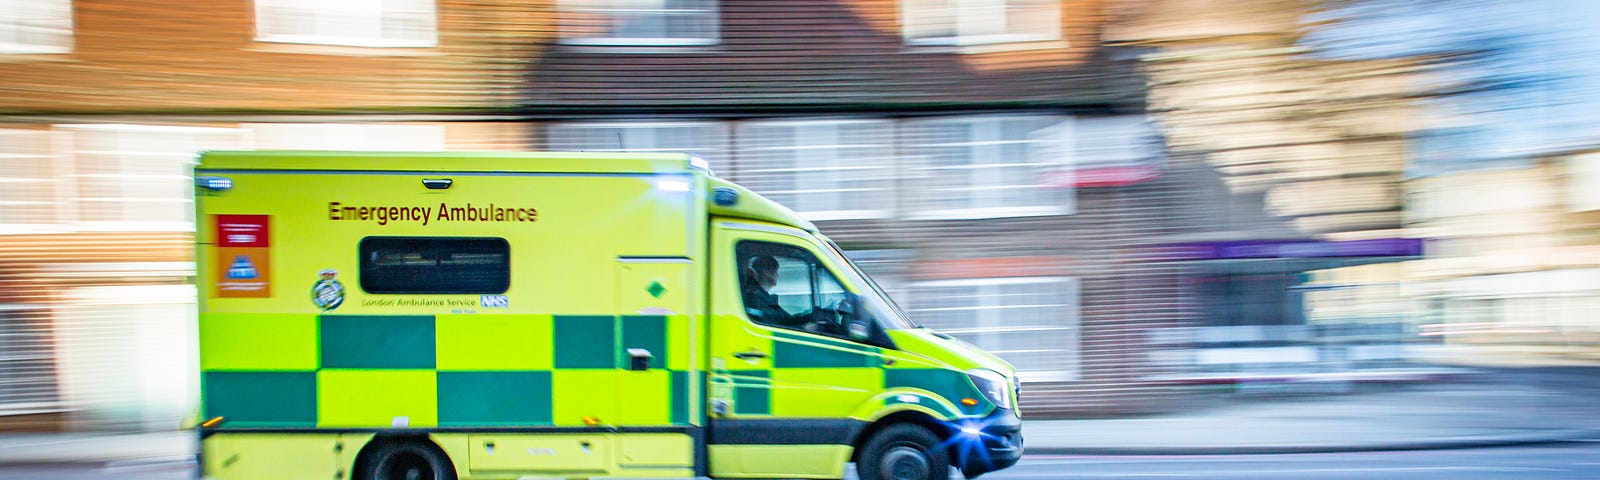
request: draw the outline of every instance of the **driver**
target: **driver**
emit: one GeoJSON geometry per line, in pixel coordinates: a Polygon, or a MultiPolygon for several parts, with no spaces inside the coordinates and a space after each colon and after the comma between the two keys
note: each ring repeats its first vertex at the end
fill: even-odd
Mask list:
{"type": "Polygon", "coordinates": [[[744,273],[742,288],[744,302],[748,315],[759,323],[791,327],[799,327],[807,323],[809,315],[792,315],[780,307],[776,295],[769,292],[777,283],[778,262],[772,257],[763,255],[752,258],[744,273]]]}

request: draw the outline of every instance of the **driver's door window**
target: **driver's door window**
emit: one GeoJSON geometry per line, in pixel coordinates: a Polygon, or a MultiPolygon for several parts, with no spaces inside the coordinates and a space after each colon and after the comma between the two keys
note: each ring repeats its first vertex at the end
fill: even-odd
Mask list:
{"type": "Polygon", "coordinates": [[[745,312],[749,319],[763,325],[841,336],[845,330],[840,306],[846,302],[847,294],[840,282],[807,251],[793,246],[766,242],[744,241],[737,244],[736,253],[745,312]]]}

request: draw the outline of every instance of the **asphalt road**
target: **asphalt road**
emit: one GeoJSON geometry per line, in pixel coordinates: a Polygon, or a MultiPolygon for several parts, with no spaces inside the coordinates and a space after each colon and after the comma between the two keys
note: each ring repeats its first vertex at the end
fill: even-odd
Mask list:
{"type": "Polygon", "coordinates": [[[1546,479],[1600,479],[1600,442],[1519,447],[1396,452],[1371,452],[1277,455],[1191,456],[1027,456],[1013,468],[983,476],[982,480],[1094,479],[1167,478],[1189,480],[1252,480],[1291,479],[1295,480],[1416,479],[1463,480],[1546,479]]]}
{"type": "MultiPolygon", "coordinates": [[[[1429,479],[1449,480],[1600,479],[1600,442],[1515,447],[1455,450],[1276,455],[1191,456],[1028,456],[1012,468],[983,476],[982,480],[1107,479],[1269,480],[1274,479],[1305,480],[1380,480],[1429,479]]],[[[91,479],[184,480],[195,478],[192,464],[157,463],[153,464],[132,463],[96,466],[17,466],[0,468],[0,480],[87,480],[91,479]]]]}

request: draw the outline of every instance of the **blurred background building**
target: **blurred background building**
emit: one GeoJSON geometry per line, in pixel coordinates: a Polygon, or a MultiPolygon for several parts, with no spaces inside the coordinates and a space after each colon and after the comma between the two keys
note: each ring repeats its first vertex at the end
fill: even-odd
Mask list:
{"type": "Polygon", "coordinates": [[[526,67],[541,32],[551,31],[551,6],[516,2],[445,2],[421,1],[315,2],[280,0],[200,2],[144,1],[103,3],[63,0],[11,0],[0,2],[0,291],[0,429],[155,430],[175,428],[197,399],[192,251],[193,215],[191,169],[199,150],[226,148],[292,148],[372,150],[525,149],[533,146],[525,126],[513,120],[526,67]]]}
{"type": "MultiPolygon", "coordinates": [[[[155,430],[174,428],[196,398],[191,179],[195,151],[212,149],[692,151],[710,159],[717,172],[792,207],[842,243],[921,323],[958,336],[1013,361],[1028,384],[1022,408],[1041,415],[1111,415],[1176,409],[1193,393],[1255,381],[1312,381],[1334,385],[1412,375],[1419,360],[1464,362],[1495,352],[1581,360],[1595,346],[1600,150],[1583,134],[1549,138],[1495,132],[1494,96],[1460,69],[1484,65],[1477,48],[1443,35],[1434,49],[1366,51],[1373,29],[1406,14],[1425,24],[1490,23],[1429,16],[1448,9],[1352,2],[1209,0],[627,0],[143,1],[0,0],[0,429],[155,430]],[[1507,136],[1529,140],[1493,156],[1478,143],[1507,136]]],[[[1564,74],[1564,64],[1514,49],[1496,57],[1564,74]]],[[[1581,85],[1516,98],[1600,100],[1581,85]]],[[[1573,40],[1579,21],[1570,32],[1535,34],[1533,46],[1573,40]]]]}
{"type": "Polygon", "coordinates": [[[1419,67],[1412,59],[1309,59],[1301,40],[1316,2],[1291,1],[1166,0],[1144,3],[1129,20],[1113,27],[1107,42],[1140,51],[1149,76],[1152,113],[1163,120],[1173,155],[1196,158],[1213,176],[1220,198],[1201,207],[1209,217],[1203,226],[1185,234],[1192,242],[1174,247],[1173,258],[1187,261],[1201,307],[1192,327],[1165,332],[1161,361],[1177,370],[1172,378],[1189,383],[1231,385],[1251,382],[1342,389],[1354,381],[1410,378],[1418,371],[1406,362],[1417,344],[1431,342],[1415,334],[1417,317],[1401,292],[1405,261],[1421,258],[1424,242],[1405,229],[1403,179],[1409,134],[1415,129],[1416,110],[1409,86],[1419,67]]]}
{"type": "Polygon", "coordinates": [[[1599,216],[1596,149],[1600,147],[1600,65],[1600,34],[1592,26],[1600,17],[1600,4],[1578,0],[1516,1],[1359,0],[1330,3],[1309,17],[1317,26],[1301,41],[1309,56],[1339,62],[1407,62],[1421,67],[1408,83],[1417,108],[1407,146],[1405,228],[1412,236],[1429,239],[1428,259],[1406,265],[1404,291],[1421,326],[1420,335],[1444,339],[1443,357],[1459,359],[1524,361],[1530,355],[1542,362],[1592,362],[1600,358],[1600,268],[1599,216]]]}

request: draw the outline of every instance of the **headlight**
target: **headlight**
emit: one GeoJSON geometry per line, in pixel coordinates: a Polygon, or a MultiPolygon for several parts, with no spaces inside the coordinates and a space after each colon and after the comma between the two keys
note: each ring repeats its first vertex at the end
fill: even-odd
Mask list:
{"type": "Polygon", "coordinates": [[[983,369],[974,369],[966,372],[973,383],[988,400],[999,408],[1011,409],[1011,397],[1006,377],[994,371],[983,369]]]}

